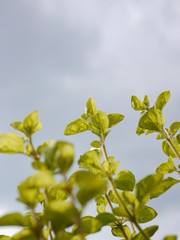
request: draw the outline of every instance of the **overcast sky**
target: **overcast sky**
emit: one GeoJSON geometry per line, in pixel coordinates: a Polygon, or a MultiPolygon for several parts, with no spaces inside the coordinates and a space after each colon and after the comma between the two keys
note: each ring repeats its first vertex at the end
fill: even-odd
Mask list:
{"type": "MultiPolygon", "coordinates": [[[[98,108],[108,113],[113,112],[118,112],[126,116],[124,121],[112,131],[107,141],[107,152],[119,159],[121,169],[129,169],[135,173],[137,180],[146,175],[155,172],[155,168],[168,158],[161,152],[161,143],[157,142],[154,135],[138,137],[135,133],[139,115],[131,109],[130,102],[131,95],[136,95],[142,98],[145,94],[149,95],[152,105],[160,91],[171,90],[172,95],[169,103],[164,112],[167,126],[173,121],[180,121],[180,66],[180,2],[176,0],[153,0],[149,1],[139,0],[46,0],[29,0],[20,1],[0,0],[0,90],[1,116],[0,133],[12,131],[8,124],[14,121],[23,119],[27,114],[36,109],[39,111],[41,121],[44,125],[44,129],[33,137],[36,145],[48,139],[62,139],[70,141],[76,146],[76,162],[79,155],[89,149],[89,143],[94,137],[87,133],[80,136],[64,137],[63,132],[66,124],[77,118],[84,110],[86,101],[90,97],[94,97],[98,108]]],[[[24,211],[23,207],[14,200],[17,196],[16,186],[31,173],[31,161],[22,156],[10,156],[0,155],[0,174],[1,178],[0,185],[1,196],[0,201],[0,214],[16,210],[24,211]]],[[[180,186],[176,186],[163,196],[149,204],[158,210],[160,216],[153,222],[160,225],[160,229],[153,239],[159,240],[166,234],[176,233],[180,238],[179,219],[180,186]]],[[[109,234],[109,230],[89,237],[88,240],[103,239],[115,239],[109,234]]],[[[86,210],[88,214],[96,213],[91,204],[86,210]]],[[[1,228],[0,232],[13,231],[1,228]]]]}

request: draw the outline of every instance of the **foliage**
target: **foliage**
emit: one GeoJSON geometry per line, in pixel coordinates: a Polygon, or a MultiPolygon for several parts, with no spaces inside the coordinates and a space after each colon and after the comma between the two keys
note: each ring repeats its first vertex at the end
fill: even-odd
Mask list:
{"type": "MultiPolygon", "coordinates": [[[[158,96],[155,103],[151,108],[148,96],[144,97],[143,101],[139,100],[136,96],[132,96],[131,100],[131,104],[134,110],[139,111],[141,115],[136,132],[138,135],[156,133],[158,140],[162,140],[162,150],[167,155],[168,159],[157,168],[155,173],[145,177],[137,183],[134,175],[131,171],[122,169],[119,171],[119,161],[116,161],[113,156],[108,156],[106,151],[105,140],[112,128],[124,119],[123,115],[116,113],[108,114],[97,109],[94,101],[91,97],[86,104],[86,111],[77,119],[67,125],[64,132],[65,135],[73,135],[88,131],[95,135],[97,139],[91,143],[91,149],[81,155],[78,161],[79,166],[78,170],[69,175],[69,170],[74,162],[74,148],[71,143],[64,141],[47,141],[35,148],[32,141],[32,135],[41,129],[42,125],[39,121],[39,115],[37,111],[32,112],[21,122],[17,121],[10,124],[12,127],[20,133],[7,133],[0,135],[0,152],[8,154],[16,154],[20,153],[32,158],[32,163],[35,173],[22,182],[18,187],[18,201],[25,205],[28,210],[25,215],[15,212],[0,217],[0,226],[18,226],[22,227],[21,231],[11,237],[0,235],[0,240],[6,240],[10,239],[19,240],[46,240],[50,239],[59,240],[84,240],[89,235],[98,232],[104,227],[110,227],[113,236],[123,239],[139,240],[150,239],[158,229],[158,226],[151,226],[144,228],[142,224],[149,222],[155,218],[158,214],[155,209],[147,205],[151,199],[156,198],[163,194],[175,184],[179,183],[180,181],[166,174],[180,173],[180,166],[176,166],[174,158],[180,159],[180,134],[177,134],[180,127],[180,122],[173,122],[168,129],[164,127],[165,120],[162,111],[170,97],[170,91],[165,91],[158,96]],[[84,209],[90,200],[95,200],[97,211],[97,216],[84,216],[84,209]],[[38,210],[41,206],[42,211],[38,210]],[[59,179],[55,176],[61,176],[59,179]]],[[[175,235],[164,237],[164,240],[178,239],[175,235]]]]}

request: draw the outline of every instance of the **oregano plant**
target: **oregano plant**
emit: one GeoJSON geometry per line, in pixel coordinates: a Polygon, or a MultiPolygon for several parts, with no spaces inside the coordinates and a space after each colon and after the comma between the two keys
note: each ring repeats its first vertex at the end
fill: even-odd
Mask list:
{"type": "MultiPolygon", "coordinates": [[[[23,228],[12,237],[0,235],[1,240],[78,240],[84,240],[91,234],[101,231],[102,228],[108,227],[114,237],[119,239],[140,240],[150,240],[158,229],[158,225],[150,225],[144,228],[143,224],[149,222],[155,218],[158,214],[156,210],[149,206],[150,200],[158,197],[163,194],[174,185],[180,182],[180,180],[171,176],[172,173],[180,174],[180,165],[175,165],[174,158],[180,159],[180,134],[177,133],[180,128],[180,122],[173,122],[167,129],[165,126],[165,120],[163,117],[163,110],[170,97],[170,91],[165,91],[158,96],[156,102],[151,106],[147,95],[141,102],[136,96],[132,96],[131,100],[131,104],[134,110],[139,111],[141,115],[136,131],[138,135],[157,133],[157,139],[162,141],[162,150],[167,156],[167,161],[163,163],[150,175],[146,176],[138,182],[131,171],[123,169],[119,169],[119,162],[113,156],[109,156],[106,149],[106,139],[112,128],[121,122],[124,118],[123,114],[115,113],[108,114],[96,108],[95,101],[91,98],[87,101],[85,112],[77,119],[68,124],[64,131],[64,135],[71,135],[78,134],[88,131],[95,136],[95,140],[90,143],[90,149],[81,155],[78,160],[79,168],[71,174],[69,172],[74,160],[74,148],[72,144],[67,141],[46,141],[38,146],[34,146],[32,136],[43,127],[39,120],[39,115],[37,111],[32,112],[22,121],[17,121],[10,124],[18,133],[6,133],[0,135],[0,152],[6,154],[23,154],[32,159],[32,167],[36,173],[26,178],[18,187],[18,201],[26,207],[27,211],[25,214],[14,212],[0,217],[0,226],[19,226],[23,228]],[[95,201],[97,212],[97,216],[85,216],[84,210],[89,201],[95,201]]],[[[163,240],[177,240],[177,235],[164,236],[163,240]]]]}

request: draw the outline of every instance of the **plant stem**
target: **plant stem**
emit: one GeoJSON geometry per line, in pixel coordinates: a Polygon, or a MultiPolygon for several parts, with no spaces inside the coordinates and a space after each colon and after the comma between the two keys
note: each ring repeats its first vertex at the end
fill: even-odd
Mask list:
{"type": "Polygon", "coordinates": [[[180,155],[173,143],[171,137],[168,132],[164,129],[163,128],[162,133],[166,140],[168,144],[178,159],[180,160],[180,155]]]}
{"type": "Polygon", "coordinates": [[[35,161],[40,161],[40,158],[36,151],[32,142],[32,138],[30,135],[29,140],[29,142],[31,146],[33,151],[32,152],[32,157],[33,157],[35,161]]]}
{"type": "MultiPolygon", "coordinates": [[[[122,205],[127,213],[129,217],[131,223],[132,221],[143,236],[145,240],[150,240],[150,239],[142,229],[138,223],[137,222],[135,218],[131,213],[125,204],[123,200],[119,194],[117,190],[113,180],[111,176],[108,176],[108,179],[111,185],[113,191],[120,205],[122,205]]],[[[106,149],[104,142],[103,143],[102,147],[105,159],[105,161],[108,161],[108,157],[106,149]]]]}

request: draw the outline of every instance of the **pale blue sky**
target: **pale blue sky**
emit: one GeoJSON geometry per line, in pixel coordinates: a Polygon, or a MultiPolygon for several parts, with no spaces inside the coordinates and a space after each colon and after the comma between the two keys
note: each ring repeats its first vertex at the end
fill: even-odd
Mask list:
{"type": "MultiPolygon", "coordinates": [[[[173,121],[180,120],[179,106],[180,102],[180,14],[180,1],[156,0],[149,1],[139,0],[135,1],[125,0],[53,0],[30,0],[18,1],[2,0],[0,4],[0,90],[1,116],[0,133],[12,131],[8,124],[16,120],[22,120],[27,114],[36,109],[39,111],[41,121],[44,125],[43,130],[34,136],[35,144],[40,144],[47,139],[65,139],[71,141],[76,146],[76,159],[89,148],[89,144],[93,137],[86,133],[81,136],[64,137],[63,132],[66,124],[76,118],[84,111],[85,103],[89,97],[93,97],[97,103],[97,107],[107,112],[118,112],[126,116],[124,121],[112,131],[107,142],[107,148],[110,155],[114,155],[120,162],[121,169],[130,169],[135,173],[137,180],[146,175],[154,172],[156,167],[162,162],[166,160],[166,156],[161,152],[161,144],[155,140],[155,136],[141,137],[136,136],[135,132],[139,115],[131,109],[130,102],[131,95],[137,95],[142,98],[147,93],[154,102],[158,93],[167,90],[171,90],[172,96],[165,112],[167,119],[167,126],[173,121]]],[[[0,155],[0,173],[1,177],[0,186],[1,195],[0,204],[0,214],[16,209],[25,210],[14,200],[17,196],[16,187],[31,171],[31,161],[22,156],[10,156],[0,155]]],[[[152,201],[152,205],[158,209],[159,215],[155,223],[160,223],[160,229],[153,239],[158,240],[165,234],[177,233],[180,238],[180,232],[178,224],[180,218],[177,209],[180,201],[179,186],[176,186],[156,201],[152,201]]],[[[112,239],[107,232],[88,237],[88,239],[112,239]]],[[[95,213],[91,204],[87,211],[95,213]]]]}

